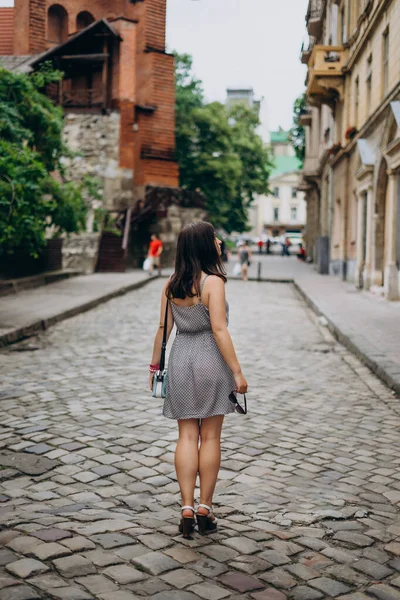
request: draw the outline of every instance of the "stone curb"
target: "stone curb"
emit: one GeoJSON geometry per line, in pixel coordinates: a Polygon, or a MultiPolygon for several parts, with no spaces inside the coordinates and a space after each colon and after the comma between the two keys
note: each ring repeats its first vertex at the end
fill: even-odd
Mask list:
{"type": "Polygon", "coordinates": [[[47,329],[51,326],[57,323],[92,309],[99,305],[119,296],[124,295],[129,292],[140,288],[157,279],[157,275],[153,277],[144,279],[128,285],[123,286],[109,293],[99,296],[93,300],[84,303],[67,310],[61,312],[47,319],[41,319],[21,328],[15,329],[5,334],[0,335],[0,347],[4,347],[30,337],[39,332],[47,329]]]}
{"type": "Polygon", "coordinates": [[[6,280],[0,280],[0,296],[2,297],[24,291],[44,286],[56,282],[73,277],[83,275],[82,271],[74,269],[67,269],[59,271],[51,271],[32,276],[6,280]]]}
{"type": "Polygon", "coordinates": [[[351,337],[344,333],[318,306],[301,286],[300,282],[293,280],[293,285],[296,290],[314,312],[317,316],[323,316],[327,321],[329,330],[340,343],[342,344],[351,352],[390,388],[396,392],[400,397],[400,378],[396,379],[381,365],[374,360],[355,343],[352,341],[351,337]]]}

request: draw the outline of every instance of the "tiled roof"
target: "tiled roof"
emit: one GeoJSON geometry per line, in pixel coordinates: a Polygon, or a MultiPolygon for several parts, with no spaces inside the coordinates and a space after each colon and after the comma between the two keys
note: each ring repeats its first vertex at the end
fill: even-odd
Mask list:
{"type": "Polygon", "coordinates": [[[10,71],[22,72],[27,73],[32,71],[31,62],[41,55],[38,54],[36,55],[29,55],[19,56],[11,55],[13,56],[6,55],[0,56],[0,67],[10,71]]]}
{"type": "Polygon", "coordinates": [[[275,131],[271,131],[270,133],[270,137],[271,143],[281,143],[288,142],[289,140],[289,132],[279,129],[281,130],[275,131]]]}
{"type": "Polygon", "coordinates": [[[271,173],[270,172],[270,177],[274,177],[282,174],[291,172],[300,171],[302,167],[302,163],[297,157],[291,156],[278,156],[273,158],[274,167],[271,173]]]}
{"type": "Polygon", "coordinates": [[[0,55],[11,55],[13,52],[13,42],[14,20],[14,8],[10,7],[0,7],[0,55]]]}

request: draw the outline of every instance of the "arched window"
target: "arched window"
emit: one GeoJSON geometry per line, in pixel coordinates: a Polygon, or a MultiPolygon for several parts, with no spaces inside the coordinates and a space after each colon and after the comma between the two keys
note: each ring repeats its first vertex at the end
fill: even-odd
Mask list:
{"type": "Polygon", "coordinates": [[[60,44],[68,39],[68,15],[66,10],[62,6],[58,4],[53,4],[48,10],[48,29],[47,38],[50,43],[60,44]]]}
{"type": "Polygon", "coordinates": [[[82,11],[77,15],[76,22],[76,31],[80,31],[84,29],[96,20],[95,19],[94,17],[90,12],[86,11],[82,11]]]}

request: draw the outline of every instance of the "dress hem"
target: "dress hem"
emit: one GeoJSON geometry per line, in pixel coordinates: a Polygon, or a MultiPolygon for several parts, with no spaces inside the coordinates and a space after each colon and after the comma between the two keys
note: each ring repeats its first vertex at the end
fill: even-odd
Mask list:
{"type": "Polygon", "coordinates": [[[175,417],[167,415],[163,412],[163,416],[169,419],[174,420],[182,420],[195,419],[199,419],[203,420],[214,416],[224,416],[228,414],[233,414],[236,410],[232,410],[228,412],[219,412],[221,411],[211,414],[206,415],[208,416],[197,416],[199,415],[184,417],[175,417]]]}

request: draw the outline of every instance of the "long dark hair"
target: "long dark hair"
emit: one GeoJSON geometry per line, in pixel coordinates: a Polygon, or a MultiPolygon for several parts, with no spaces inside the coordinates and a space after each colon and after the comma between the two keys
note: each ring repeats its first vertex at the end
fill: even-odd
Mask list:
{"type": "Polygon", "coordinates": [[[174,274],[171,279],[166,291],[168,298],[176,298],[183,299],[187,297],[192,297],[200,295],[201,275],[202,271],[209,275],[215,275],[227,282],[226,273],[221,258],[217,250],[215,239],[215,231],[213,226],[209,222],[200,221],[185,226],[180,233],[178,239],[174,274]]]}

